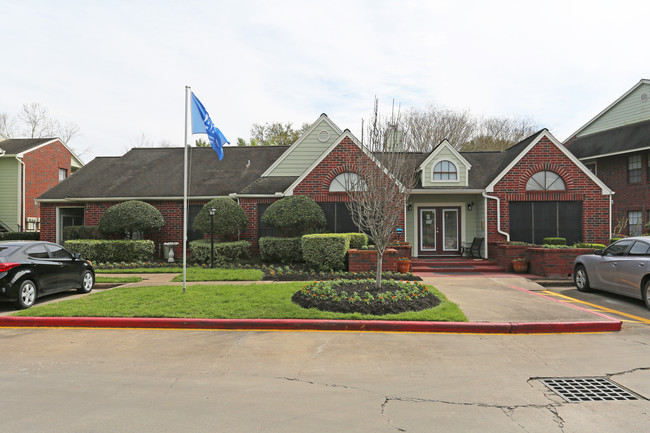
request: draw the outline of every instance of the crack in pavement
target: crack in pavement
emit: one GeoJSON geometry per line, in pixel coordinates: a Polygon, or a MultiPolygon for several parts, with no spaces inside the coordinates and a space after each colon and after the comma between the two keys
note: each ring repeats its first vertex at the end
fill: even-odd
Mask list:
{"type": "MultiPolygon", "coordinates": [[[[497,409],[501,411],[513,422],[525,431],[525,427],[516,421],[513,417],[516,410],[527,408],[547,410],[553,417],[553,420],[563,433],[565,421],[558,413],[557,408],[562,406],[566,403],[560,402],[553,402],[546,404],[517,404],[513,405],[495,404],[476,402],[457,402],[444,400],[409,397],[398,397],[384,396],[384,400],[380,406],[380,415],[385,418],[387,423],[397,431],[401,432],[405,432],[406,430],[395,425],[391,419],[387,417],[385,412],[388,405],[393,402],[404,402],[417,403],[438,404],[497,409]]],[[[378,394],[369,390],[346,385],[323,383],[296,378],[286,377],[274,377],[277,379],[294,382],[304,383],[310,385],[359,391],[371,394],[378,394]]],[[[536,379],[529,379],[529,382],[536,379]]]]}

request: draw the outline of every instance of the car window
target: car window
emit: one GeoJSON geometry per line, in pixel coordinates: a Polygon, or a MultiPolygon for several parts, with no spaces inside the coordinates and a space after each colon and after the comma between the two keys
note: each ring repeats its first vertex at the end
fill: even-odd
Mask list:
{"type": "Polygon", "coordinates": [[[49,254],[44,245],[37,245],[35,246],[30,248],[26,251],[27,255],[31,258],[39,258],[37,259],[49,258],[49,254]]]}
{"type": "Polygon", "coordinates": [[[11,246],[0,246],[0,257],[6,257],[10,255],[16,250],[17,250],[17,247],[11,246]]]}
{"type": "Polygon", "coordinates": [[[643,242],[636,241],[630,250],[628,254],[631,255],[647,255],[650,248],[650,245],[643,242]]]}
{"type": "Polygon", "coordinates": [[[617,256],[624,255],[629,246],[631,245],[632,241],[620,241],[608,247],[605,251],[605,255],[617,256]]]}
{"type": "Polygon", "coordinates": [[[53,258],[60,259],[71,259],[72,255],[66,250],[62,247],[57,245],[48,245],[47,249],[48,248],[50,252],[50,256],[53,258]]]}

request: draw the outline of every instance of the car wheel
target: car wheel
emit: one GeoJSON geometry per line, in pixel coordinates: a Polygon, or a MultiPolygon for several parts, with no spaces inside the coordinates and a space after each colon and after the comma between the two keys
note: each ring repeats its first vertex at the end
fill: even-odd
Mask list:
{"type": "Polygon", "coordinates": [[[647,308],[650,309],[650,280],[647,280],[643,288],[642,292],[642,296],[644,301],[647,308]]]}
{"type": "Polygon", "coordinates": [[[588,276],[585,267],[581,265],[576,267],[574,277],[574,281],[577,289],[582,292],[586,292],[590,291],[590,286],[588,276]]]}
{"type": "Polygon", "coordinates": [[[81,287],[76,290],[80,293],[89,293],[92,289],[94,285],[94,277],[92,272],[90,271],[85,271],[83,274],[82,279],[82,283],[81,287]]]}
{"type": "Polygon", "coordinates": [[[16,302],[17,307],[20,309],[25,309],[29,308],[34,304],[36,297],[37,292],[35,283],[31,280],[26,280],[21,283],[18,294],[18,299],[16,302]]]}

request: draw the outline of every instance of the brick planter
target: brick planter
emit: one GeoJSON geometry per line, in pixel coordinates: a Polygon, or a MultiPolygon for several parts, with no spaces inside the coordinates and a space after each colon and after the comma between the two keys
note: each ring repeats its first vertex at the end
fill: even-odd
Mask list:
{"type": "Polygon", "coordinates": [[[550,279],[569,279],[573,277],[573,266],[575,258],[580,255],[593,253],[593,249],[581,248],[544,248],[540,246],[532,245],[512,245],[504,243],[489,243],[489,250],[490,258],[506,268],[510,272],[514,272],[512,264],[512,260],[519,257],[527,257],[529,261],[528,273],[541,276],[550,279]]]}
{"type": "MultiPolygon", "coordinates": [[[[376,271],[377,258],[377,254],[375,250],[364,250],[350,249],[348,252],[348,270],[351,272],[371,272],[376,271]]],[[[383,258],[382,270],[385,272],[397,272],[397,258],[406,256],[392,248],[388,248],[385,252],[383,258]]]]}

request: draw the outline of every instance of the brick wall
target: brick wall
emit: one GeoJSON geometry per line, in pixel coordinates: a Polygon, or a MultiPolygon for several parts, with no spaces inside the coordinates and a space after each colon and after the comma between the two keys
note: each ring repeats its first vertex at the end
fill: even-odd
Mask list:
{"type": "Polygon", "coordinates": [[[40,215],[39,205],[35,202],[35,199],[59,183],[59,169],[65,169],[68,175],[70,175],[71,165],[71,153],[62,143],[57,141],[32,151],[25,154],[23,161],[25,164],[25,218],[38,218],[40,215]]]}
{"type": "MultiPolygon", "coordinates": [[[[499,197],[501,206],[501,229],[509,233],[509,201],[581,201],[583,214],[582,235],[582,242],[607,244],[609,237],[609,196],[603,195],[600,187],[583,172],[548,139],[544,137],[499,181],[490,195],[499,197]],[[543,170],[555,172],[565,181],[566,191],[558,192],[549,191],[531,192],[526,192],[526,184],[532,175],[543,170]]],[[[497,233],[497,211],[496,200],[488,200],[488,243],[503,241],[505,237],[497,233]]]]}
{"type": "MultiPolygon", "coordinates": [[[[641,211],[644,225],[649,222],[650,200],[650,171],[648,167],[648,159],[650,156],[646,151],[632,154],[619,155],[598,159],[597,166],[597,176],[609,187],[614,191],[612,213],[612,231],[617,224],[627,218],[630,211],[641,211]],[[642,162],[641,167],[642,172],[641,181],[637,183],[628,183],[628,157],[634,155],[641,155],[642,162]]],[[[624,224],[622,234],[629,235],[629,228],[624,224]]]]}

